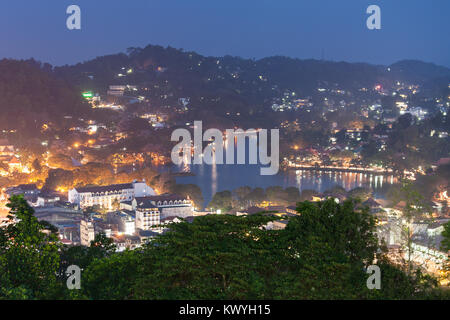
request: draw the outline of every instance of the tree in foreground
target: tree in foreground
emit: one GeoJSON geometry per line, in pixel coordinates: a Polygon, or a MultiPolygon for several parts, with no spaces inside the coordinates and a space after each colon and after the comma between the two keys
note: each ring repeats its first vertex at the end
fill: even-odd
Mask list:
{"type": "Polygon", "coordinates": [[[410,275],[388,261],[379,246],[375,230],[375,222],[367,210],[354,210],[352,201],[345,201],[342,205],[329,200],[319,203],[304,202],[297,205],[300,215],[289,219],[289,223],[284,230],[267,230],[268,223],[281,218],[262,214],[248,216],[212,215],[197,218],[191,223],[184,222],[170,226],[170,231],[156,238],[140,250],[113,255],[109,258],[96,260],[87,269],[86,296],[104,299],[110,295],[116,299],[401,299],[442,298],[434,280],[418,272],[410,275]],[[381,290],[368,290],[366,267],[375,263],[381,268],[381,290]],[[106,289],[102,292],[100,284],[106,289]]]}
{"type": "Polygon", "coordinates": [[[191,223],[183,222],[170,225],[170,230],[154,239],[142,248],[132,251],[116,252],[111,240],[99,234],[89,247],[59,247],[56,236],[51,232],[42,232],[47,227],[33,216],[33,210],[22,197],[12,197],[9,205],[11,209],[11,225],[0,230],[0,298],[9,299],[292,299],[400,299],[445,298],[443,291],[437,290],[435,279],[422,275],[419,271],[408,273],[388,261],[379,246],[375,231],[375,222],[366,209],[354,211],[353,200],[338,204],[332,200],[316,203],[306,202],[297,204],[300,215],[288,219],[289,223],[284,230],[271,230],[267,228],[272,221],[281,219],[265,213],[247,216],[213,215],[198,217],[191,223]],[[82,268],[81,290],[69,291],[65,285],[64,269],[72,263],[82,268]],[[381,290],[370,290],[366,287],[368,275],[365,268],[375,263],[381,268],[381,290]]]}
{"type": "Polygon", "coordinates": [[[51,232],[43,232],[48,224],[40,223],[34,215],[34,211],[22,196],[12,196],[7,206],[10,208],[10,215],[8,216],[10,224],[6,227],[0,229],[0,298],[13,299],[37,299],[53,298],[55,293],[60,287],[56,279],[56,272],[59,266],[58,239],[55,234],[51,232]]]}

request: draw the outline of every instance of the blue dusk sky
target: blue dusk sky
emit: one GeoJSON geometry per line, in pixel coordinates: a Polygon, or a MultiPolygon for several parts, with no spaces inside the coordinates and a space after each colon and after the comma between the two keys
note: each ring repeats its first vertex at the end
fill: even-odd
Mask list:
{"type": "Polygon", "coordinates": [[[1,0],[0,5],[0,58],[35,59],[57,65],[78,63],[102,55],[124,52],[129,47],[143,47],[149,44],[175,47],[209,56],[231,55],[257,59],[274,55],[282,55],[304,59],[321,59],[323,54],[326,60],[388,64],[404,59],[417,59],[450,67],[450,18],[450,0],[370,0],[216,0],[1,0]],[[66,8],[73,3],[81,7],[82,29],[69,31],[66,27],[66,8]],[[369,30],[366,26],[366,8],[373,3],[381,7],[381,30],[369,30]]]}

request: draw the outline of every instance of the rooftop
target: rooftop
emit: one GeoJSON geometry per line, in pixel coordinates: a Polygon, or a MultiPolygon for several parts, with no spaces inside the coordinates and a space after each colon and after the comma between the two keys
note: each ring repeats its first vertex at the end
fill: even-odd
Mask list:
{"type": "Polygon", "coordinates": [[[179,201],[186,200],[186,198],[182,196],[175,194],[164,194],[160,195],[151,196],[143,197],[137,197],[136,199],[137,201],[147,199],[145,200],[156,201],[173,201],[177,200],[179,201]]]}
{"type": "Polygon", "coordinates": [[[140,230],[139,232],[139,236],[142,237],[154,237],[158,235],[159,235],[159,233],[148,230],[140,230]]]}
{"type": "Polygon", "coordinates": [[[80,193],[93,193],[112,192],[116,192],[121,191],[125,189],[133,189],[133,184],[131,183],[128,183],[124,184],[118,184],[103,186],[80,187],[74,188],[80,193]]]}
{"type": "Polygon", "coordinates": [[[370,208],[378,208],[382,206],[377,202],[377,201],[372,198],[370,198],[361,204],[365,205],[363,206],[368,206],[370,208]]]}
{"type": "Polygon", "coordinates": [[[137,208],[146,209],[150,209],[159,210],[155,204],[153,200],[149,199],[151,197],[136,197],[137,208]]]}
{"type": "Polygon", "coordinates": [[[18,185],[17,188],[20,188],[22,190],[36,190],[37,188],[36,184],[20,184],[22,185],[18,185]]]}

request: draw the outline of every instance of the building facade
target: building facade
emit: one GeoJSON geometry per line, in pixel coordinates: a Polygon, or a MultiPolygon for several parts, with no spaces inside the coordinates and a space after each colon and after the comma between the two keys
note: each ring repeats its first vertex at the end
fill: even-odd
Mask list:
{"type": "Polygon", "coordinates": [[[160,212],[160,218],[163,219],[169,217],[179,217],[183,218],[190,217],[194,215],[194,208],[191,200],[185,198],[178,195],[166,194],[162,195],[143,197],[136,197],[132,202],[133,210],[137,210],[138,204],[146,202],[151,203],[152,206],[158,208],[160,212]]]}
{"type": "Polygon", "coordinates": [[[118,227],[118,232],[119,232],[126,235],[132,235],[135,233],[136,225],[135,217],[134,213],[128,211],[122,210],[123,211],[118,211],[110,213],[108,213],[108,220],[117,225],[118,227]]]}
{"type": "Polygon", "coordinates": [[[159,230],[160,221],[161,217],[159,208],[155,206],[153,202],[146,198],[137,198],[132,201],[136,201],[135,211],[136,213],[136,229],[145,230],[155,231],[159,230]]]}
{"type": "Polygon", "coordinates": [[[81,245],[86,246],[90,246],[91,240],[92,242],[95,238],[95,228],[94,223],[91,219],[85,218],[80,221],[80,241],[81,245]]]}
{"type": "Polygon", "coordinates": [[[68,202],[76,204],[81,208],[84,208],[93,206],[97,206],[111,210],[115,204],[119,205],[122,201],[130,201],[137,197],[155,196],[156,194],[154,190],[145,183],[145,181],[141,182],[136,181],[126,184],[119,184],[104,186],[100,186],[76,188],[68,191],[68,202]]]}

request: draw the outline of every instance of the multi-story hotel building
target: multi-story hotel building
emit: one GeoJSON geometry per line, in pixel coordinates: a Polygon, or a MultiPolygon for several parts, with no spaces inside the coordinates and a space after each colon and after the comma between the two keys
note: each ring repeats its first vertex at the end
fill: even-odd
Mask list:
{"type": "Polygon", "coordinates": [[[76,188],[69,190],[68,195],[68,202],[76,204],[81,208],[84,208],[92,206],[100,206],[101,208],[112,209],[115,202],[118,204],[123,201],[130,201],[137,197],[156,196],[156,192],[143,181],[141,182],[136,181],[126,184],[119,184],[104,186],[100,186],[76,188]]]}
{"type": "Polygon", "coordinates": [[[137,198],[132,201],[136,203],[135,207],[136,219],[135,221],[136,225],[136,229],[156,231],[159,230],[160,218],[160,211],[158,207],[150,200],[146,198],[137,198]]]}
{"type": "Polygon", "coordinates": [[[169,217],[179,217],[184,218],[193,216],[194,209],[192,203],[192,201],[183,197],[178,195],[168,194],[164,194],[162,195],[156,195],[144,197],[137,197],[132,200],[132,206],[133,210],[138,210],[139,204],[143,203],[147,203],[148,206],[152,206],[159,209],[160,213],[160,218],[163,219],[169,217]]]}

